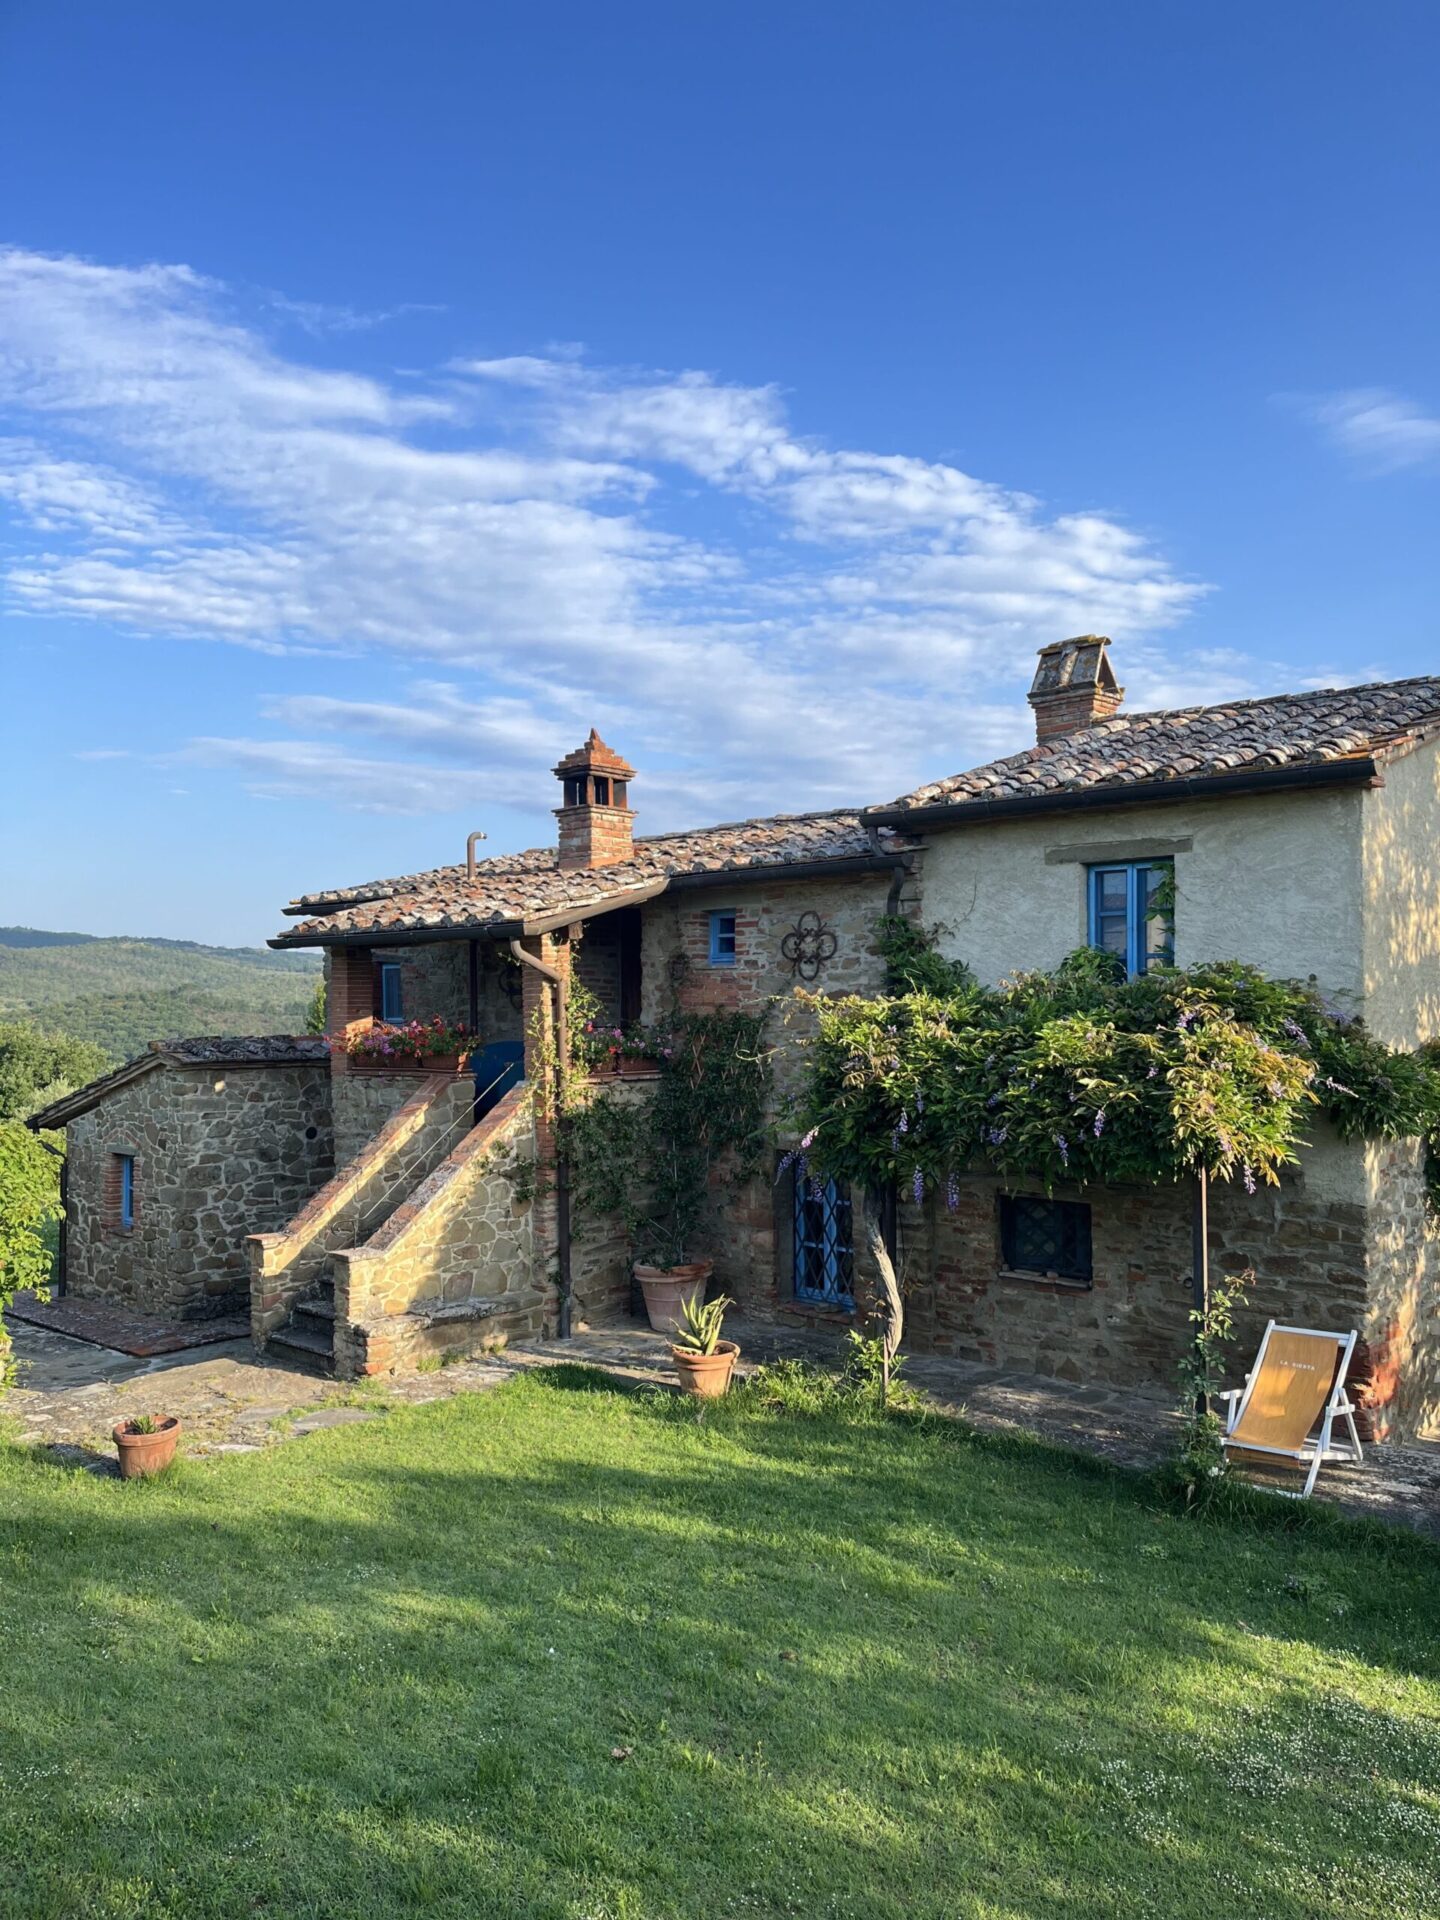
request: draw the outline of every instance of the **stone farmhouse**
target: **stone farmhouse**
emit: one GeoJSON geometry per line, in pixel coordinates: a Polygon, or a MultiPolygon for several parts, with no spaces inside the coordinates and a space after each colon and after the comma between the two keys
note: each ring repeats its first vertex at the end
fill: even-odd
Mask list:
{"type": "MultiPolygon", "coordinates": [[[[308,1042],[175,1042],[35,1117],[71,1129],[67,1278],[70,1289],[200,1315],[247,1295],[255,1340],[353,1377],[414,1365],[423,1355],[554,1326],[563,1293],[577,1326],[623,1320],[631,1305],[626,1248],[602,1227],[563,1237],[554,1198],[515,1172],[548,1145],[524,1080],[479,1099],[471,1076],[357,1060],[343,1042],[377,1021],[447,1016],[484,1036],[487,1085],[506,1058],[531,1077],[568,981],[581,980],[617,1025],[660,1021],[673,1008],[758,1007],[803,982],[833,993],[882,990],[876,920],[897,911],[941,930],[941,948],[992,981],[1092,941],[1122,954],[1133,971],[1166,956],[1146,903],[1160,881],[1174,879],[1173,960],[1239,958],[1280,977],[1312,977],[1388,1042],[1413,1046],[1440,1033],[1440,676],[1158,713],[1126,713],[1104,639],[1090,635],[1043,649],[1032,689],[1036,745],[877,807],[767,818],[636,839],[630,766],[595,735],[558,763],[557,845],[391,879],[300,896],[274,945],[324,949],[331,1042],[328,1062],[308,1042]]],[[[1168,1386],[1188,1334],[1190,1200],[1176,1188],[1012,1190],[977,1172],[962,1179],[959,1208],[900,1200],[895,1225],[912,1347],[1058,1377],[1168,1386]]],[[[1217,1186],[1210,1219],[1216,1263],[1255,1269],[1250,1316],[1362,1330],[1373,1429],[1410,1433],[1440,1420],[1440,1242],[1425,1212],[1420,1143],[1343,1144],[1320,1122],[1299,1166],[1259,1195],[1217,1186]]],[[[798,1189],[784,1175],[727,1198],[710,1225],[717,1280],[753,1317],[846,1325],[863,1309],[867,1278],[845,1191],[798,1189]]]]}

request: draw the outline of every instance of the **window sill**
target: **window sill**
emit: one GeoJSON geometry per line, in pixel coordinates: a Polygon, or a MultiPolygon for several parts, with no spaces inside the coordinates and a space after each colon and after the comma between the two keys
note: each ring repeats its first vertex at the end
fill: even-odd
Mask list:
{"type": "Polygon", "coordinates": [[[779,1303],[780,1311],[802,1317],[809,1321],[829,1322],[839,1325],[852,1325],[856,1318],[856,1308],[835,1306],[792,1297],[779,1303]]]}
{"type": "Polygon", "coordinates": [[[1029,1288],[1057,1294],[1084,1294],[1093,1291],[1093,1281],[1069,1279],[1056,1275],[1017,1269],[1000,1268],[996,1276],[999,1281],[1016,1283],[1029,1288]]]}

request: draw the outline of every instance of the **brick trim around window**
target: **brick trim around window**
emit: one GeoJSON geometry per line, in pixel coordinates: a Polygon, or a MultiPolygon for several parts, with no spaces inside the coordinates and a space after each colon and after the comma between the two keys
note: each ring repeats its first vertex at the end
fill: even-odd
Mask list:
{"type": "Polygon", "coordinates": [[[140,1158],[132,1149],[123,1145],[116,1145],[107,1150],[102,1182],[101,1209],[101,1224],[107,1232],[126,1233],[133,1231],[138,1219],[140,1187],[140,1158]],[[125,1167],[129,1165],[129,1219],[126,1218],[126,1182],[125,1167]]]}

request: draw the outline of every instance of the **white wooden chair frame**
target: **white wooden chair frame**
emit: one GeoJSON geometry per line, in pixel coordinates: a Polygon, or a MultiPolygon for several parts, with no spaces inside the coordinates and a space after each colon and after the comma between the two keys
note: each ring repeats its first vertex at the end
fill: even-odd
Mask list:
{"type": "Polygon", "coordinates": [[[1227,1402],[1225,1446],[1247,1454],[1267,1454],[1309,1466],[1303,1492],[1277,1488],[1285,1497],[1310,1498],[1321,1466],[1328,1460],[1360,1465],[1364,1455],[1354,1420],[1355,1407],[1344,1388],[1359,1334],[1281,1325],[1269,1320],[1255,1360],[1242,1388],[1228,1390],[1215,1397],[1227,1402]],[[1310,1336],[1333,1341],[1341,1352],[1335,1378],[1317,1426],[1301,1448],[1291,1450],[1230,1441],[1242,1418],[1261,1373],[1271,1337],[1276,1332],[1310,1336]],[[1348,1431],[1348,1443],[1333,1441],[1332,1432],[1336,1419],[1342,1419],[1348,1431]]]}

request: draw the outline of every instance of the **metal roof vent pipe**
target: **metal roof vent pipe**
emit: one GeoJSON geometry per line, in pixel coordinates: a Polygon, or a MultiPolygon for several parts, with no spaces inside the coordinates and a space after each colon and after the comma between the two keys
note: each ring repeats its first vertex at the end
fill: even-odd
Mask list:
{"type": "Polygon", "coordinates": [[[475,851],[477,842],[484,840],[488,837],[484,831],[476,830],[467,837],[467,877],[472,879],[476,876],[477,864],[475,851]]]}

